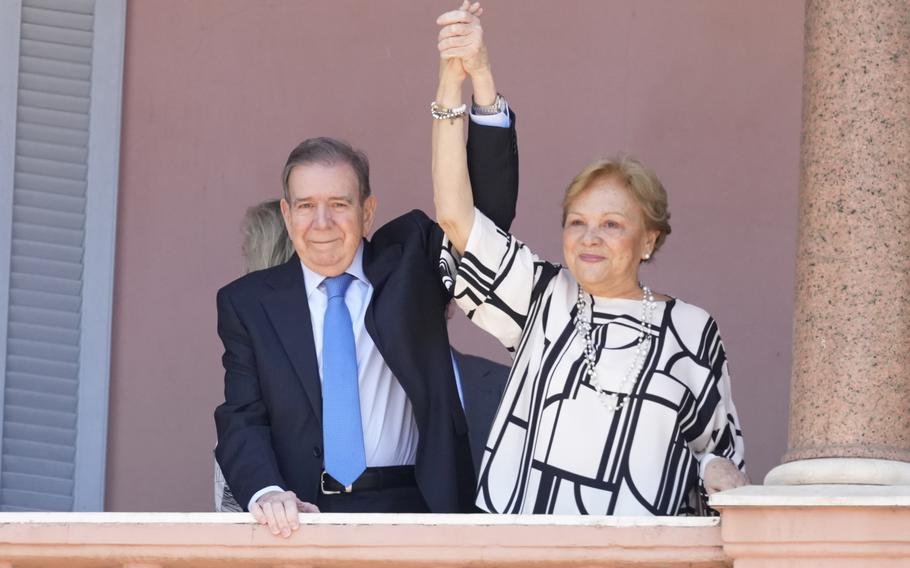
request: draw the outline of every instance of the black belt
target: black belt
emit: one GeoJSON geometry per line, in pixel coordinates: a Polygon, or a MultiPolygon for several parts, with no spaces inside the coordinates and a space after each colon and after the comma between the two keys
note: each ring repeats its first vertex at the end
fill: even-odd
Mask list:
{"type": "Polygon", "coordinates": [[[325,495],[330,495],[372,490],[378,490],[411,486],[416,485],[415,466],[390,466],[388,467],[369,467],[349,486],[343,485],[323,470],[321,477],[321,492],[325,495]]]}

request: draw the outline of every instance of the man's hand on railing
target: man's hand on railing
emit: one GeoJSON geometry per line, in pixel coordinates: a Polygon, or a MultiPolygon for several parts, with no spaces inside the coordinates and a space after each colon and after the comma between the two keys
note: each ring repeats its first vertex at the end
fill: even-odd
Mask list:
{"type": "Polygon", "coordinates": [[[273,535],[280,535],[287,538],[300,527],[298,513],[318,513],[320,509],[315,505],[302,501],[291,491],[274,491],[262,495],[252,506],[250,511],[258,523],[268,526],[273,535]]]}

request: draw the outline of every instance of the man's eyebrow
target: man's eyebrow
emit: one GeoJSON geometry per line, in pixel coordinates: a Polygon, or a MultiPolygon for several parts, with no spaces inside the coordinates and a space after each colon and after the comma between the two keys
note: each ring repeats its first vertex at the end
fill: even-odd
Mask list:
{"type": "MultiPolygon", "coordinates": [[[[328,201],[335,202],[341,201],[347,203],[352,203],[355,201],[352,197],[345,195],[339,195],[337,196],[329,196],[327,199],[328,201]]],[[[317,201],[317,198],[310,196],[305,197],[295,197],[291,199],[291,205],[295,205],[299,203],[303,203],[317,201]]]]}

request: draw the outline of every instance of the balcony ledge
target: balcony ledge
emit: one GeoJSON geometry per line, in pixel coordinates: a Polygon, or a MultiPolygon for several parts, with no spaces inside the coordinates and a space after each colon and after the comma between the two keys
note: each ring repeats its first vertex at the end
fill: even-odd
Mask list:
{"type": "Polygon", "coordinates": [[[653,518],[545,516],[325,514],[301,515],[301,528],[288,539],[275,537],[244,513],[2,513],[0,517],[0,566],[83,566],[213,566],[227,563],[231,566],[463,566],[730,566],[722,547],[719,518],[653,518]]]}
{"type": "Polygon", "coordinates": [[[321,514],[301,516],[302,527],[287,540],[273,536],[244,513],[0,513],[0,568],[119,566],[134,568],[171,567],[327,567],[507,566],[536,567],[562,566],[709,567],[732,566],[754,568],[784,565],[793,568],[857,566],[872,567],[910,566],[910,486],[829,485],[825,486],[749,486],[714,495],[710,504],[721,511],[721,518],[658,518],[547,516],[321,514]]]}
{"type": "Polygon", "coordinates": [[[865,568],[881,567],[910,566],[910,486],[834,485],[767,486],[743,487],[711,496],[711,506],[721,511],[724,550],[737,566],[760,567],[785,565],[792,568],[858,566],[865,568]]]}

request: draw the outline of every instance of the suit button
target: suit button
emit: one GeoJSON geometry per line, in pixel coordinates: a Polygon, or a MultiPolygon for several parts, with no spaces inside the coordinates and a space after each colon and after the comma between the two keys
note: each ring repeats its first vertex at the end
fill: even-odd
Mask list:
{"type": "Polygon", "coordinates": [[[318,446],[314,446],[313,451],[313,456],[316,458],[321,458],[322,456],[322,451],[320,447],[318,446]]]}

